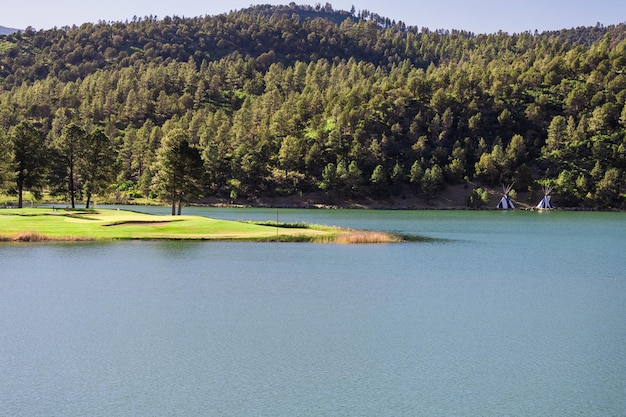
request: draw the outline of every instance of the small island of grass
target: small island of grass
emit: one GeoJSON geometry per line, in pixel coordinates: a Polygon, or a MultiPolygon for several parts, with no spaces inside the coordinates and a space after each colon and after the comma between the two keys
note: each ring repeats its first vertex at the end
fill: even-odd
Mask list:
{"type": "Polygon", "coordinates": [[[198,216],[159,216],[123,210],[97,209],[82,209],[72,210],[32,208],[28,209],[0,209],[0,241],[29,241],[88,241],[134,239],[149,239],[243,241],[312,242],[337,243],[388,243],[405,241],[409,238],[383,232],[361,231],[326,226],[299,224],[285,224],[269,222],[260,223],[222,220],[198,216]]]}

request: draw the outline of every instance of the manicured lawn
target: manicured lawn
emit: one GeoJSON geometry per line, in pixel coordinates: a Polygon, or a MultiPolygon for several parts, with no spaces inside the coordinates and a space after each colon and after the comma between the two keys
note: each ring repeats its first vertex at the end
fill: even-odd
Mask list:
{"type": "MultiPolygon", "coordinates": [[[[339,235],[343,238],[342,243],[362,243],[360,239],[354,242],[345,241],[347,236],[355,232],[320,226],[310,227],[284,227],[214,219],[198,216],[159,216],[121,210],[76,210],[27,208],[25,209],[0,209],[0,240],[9,241],[66,240],[156,239],[190,239],[280,241],[321,241],[334,242],[339,235]]],[[[377,234],[376,241],[378,243],[381,234],[377,234]]],[[[392,236],[382,234],[394,240],[392,236]]]]}

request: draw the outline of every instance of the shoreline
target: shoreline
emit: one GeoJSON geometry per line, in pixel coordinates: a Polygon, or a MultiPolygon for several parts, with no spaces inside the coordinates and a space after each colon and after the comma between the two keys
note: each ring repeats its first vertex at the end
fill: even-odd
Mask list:
{"type": "MultiPolygon", "coordinates": [[[[467,196],[457,190],[447,190],[430,204],[426,203],[423,198],[414,196],[408,197],[398,197],[382,199],[362,198],[347,198],[340,202],[329,201],[324,198],[320,198],[319,193],[313,193],[301,196],[265,197],[233,200],[215,197],[209,197],[189,205],[193,207],[242,208],[291,209],[349,210],[449,210],[472,211],[503,211],[497,207],[497,203],[502,195],[495,192],[489,192],[491,198],[488,204],[482,207],[475,208],[467,205],[467,196]]],[[[528,192],[519,194],[520,198],[512,199],[517,207],[512,210],[527,211],[542,211],[529,202],[528,192]]],[[[624,212],[624,210],[616,209],[601,209],[590,207],[558,207],[548,210],[565,211],[624,212]]],[[[128,204],[133,205],[130,201],[128,204]]]]}
{"type": "MultiPolygon", "coordinates": [[[[448,186],[429,202],[419,193],[404,192],[397,196],[376,198],[364,196],[331,196],[321,191],[283,196],[267,196],[232,199],[224,197],[209,196],[189,204],[190,207],[243,208],[299,209],[346,210],[352,209],[359,210],[457,210],[488,211],[501,210],[496,207],[498,202],[502,195],[501,191],[491,188],[483,187],[489,195],[489,200],[483,207],[470,207],[467,202],[470,191],[481,184],[468,183],[448,186]]],[[[516,197],[512,199],[516,206],[516,210],[538,211],[535,206],[540,200],[539,194],[525,191],[517,193],[516,197]]],[[[166,206],[155,200],[142,198],[137,200],[124,198],[117,200],[97,200],[95,205],[166,206]]],[[[568,207],[559,206],[556,200],[557,206],[554,210],[573,211],[623,212],[626,210],[612,208],[603,209],[582,206],[568,207]]],[[[48,200],[39,202],[29,201],[24,207],[36,207],[40,205],[58,205],[57,209],[67,208],[67,202],[48,200]]],[[[8,208],[15,208],[16,202],[10,200],[1,206],[8,208]]]]}

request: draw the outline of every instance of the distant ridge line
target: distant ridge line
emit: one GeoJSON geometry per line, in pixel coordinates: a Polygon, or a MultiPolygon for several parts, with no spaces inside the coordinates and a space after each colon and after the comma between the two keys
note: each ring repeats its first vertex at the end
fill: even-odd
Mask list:
{"type": "Polygon", "coordinates": [[[4,27],[5,26],[0,26],[0,35],[8,35],[17,32],[19,29],[4,27]]]}

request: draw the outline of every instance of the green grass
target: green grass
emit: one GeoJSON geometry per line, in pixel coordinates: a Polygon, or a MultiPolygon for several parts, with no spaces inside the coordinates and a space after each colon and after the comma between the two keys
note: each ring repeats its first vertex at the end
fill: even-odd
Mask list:
{"type": "Polygon", "coordinates": [[[341,243],[383,243],[403,240],[395,236],[379,232],[358,232],[358,237],[351,241],[350,236],[357,236],[356,231],[346,230],[322,226],[292,225],[277,225],[221,220],[198,216],[158,216],[123,210],[79,209],[74,210],[56,209],[24,208],[26,209],[0,209],[0,241],[44,241],[48,240],[67,241],[129,239],[180,239],[215,240],[336,242],[341,243]],[[372,233],[371,241],[364,237],[368,233],[372,233]]]}

